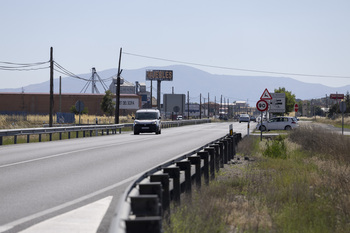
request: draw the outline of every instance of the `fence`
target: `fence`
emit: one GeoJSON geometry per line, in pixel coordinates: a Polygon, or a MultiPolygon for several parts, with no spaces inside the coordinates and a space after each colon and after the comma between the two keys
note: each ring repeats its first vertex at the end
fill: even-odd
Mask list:
{"type": "Polygon", "coordinates": [[[162,232],[162,224],[163,218],[168,218],[170,214],[170,202],[172,201],[179,206],[181,202],[181,194],[186,192],[190,195],[193,185],[200,187],[202,184],[209,185],[210,180],[214,179],[219,169],[224,167],[224,165],[234,158],[237,144],[242,138],[241,134],[234,134],[231,136],[227,135],[203,146],[186,155],[183,155],[172,161],[165,163],[146,172],[132,183],[125,192],[119,203],[114,217],[110,226],[109,233],[134,233],[138,232],[149,233],[158,233],[162,232]]]}

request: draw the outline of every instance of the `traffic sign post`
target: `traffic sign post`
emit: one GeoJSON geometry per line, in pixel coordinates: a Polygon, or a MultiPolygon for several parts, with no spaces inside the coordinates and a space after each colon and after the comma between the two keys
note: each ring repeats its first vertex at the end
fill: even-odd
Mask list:
{"type": "Polygon", "coordinates": [[[84,105],[83,101],[78,100],[75,105],[76,109],[79,113],[79,126],[80,124],[81,114],[83,111],[85,106],[84,105]]]}
{"type": "Polygon", "coordinates": [[[267,88],[266,88],[260,98],[262,100],[272,100],[272,97],[267,88]]]}
{"type": "Polygon", "coordinates": [[[267,110],[268,108],[268,104],[264,99],[263,101],[262,99],[258,101],[256,105],[257,109],[257,110],[262,112],[267,110]]]}
{"type": "Polygon", "coordinates": [[[344,133],[344,113],[346,110],[346,102],[342,101],[343,102],[340,102],[339,106],[340,110],[342,113],[342,136],[344,133]]]}
{"type": "Polygon", "coordinates": [[[297,103],[294,105],[295,115],[296,118],[297,114],[299,107],[297,103]]]}
{"type": "Polygon", "coordinates": [[[295,106],[294,104],[295,112],[298,112],[299,107],[298,104],[295,104],[295,106]]]}
{"type": "MultiPolygon", "coordinates": [[[[263,117],[263,112],[267,110],[268,108],[268,104],[265,100],[261,99],[256,103],[257,111],[258,109],[261,113],[260,126],[261,127],[260,130],[260,138],[262,142],[262,129],[261,125],[262,127],[263,117]]],[[[267,90],[268,89],[264,90],[267,91],[267,90]]]]}

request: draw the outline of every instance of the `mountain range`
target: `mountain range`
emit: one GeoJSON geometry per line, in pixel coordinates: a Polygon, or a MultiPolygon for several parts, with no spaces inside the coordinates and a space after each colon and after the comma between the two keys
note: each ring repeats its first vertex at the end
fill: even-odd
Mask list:
{"type": "MultiPolygon", "coordinates": [[[[216,101],[220,102],[221,95],[227,100],[231,102],[238,101],[247,101],[253,107],[267,87],[271,94],[276,88],[283,87],[295,94],[296,98],[304,100],[316,98],[321,98],[332,93],[341,93],[346,94],[350,89],[350,85],[335,88],[319,84],[301,82],[291,78],[285,77],[253,76],[245,76],[223,75],[212,74],[190,66],[180,65],[172,65],[174,66],[156,67],[148,67],[130,70],[123,70],[121,76],[127,81],[133,83],[137,81],[141,83],[146,83],[148,92],[150,89],[150,81],[145,81],[146,70],[173,70],[173,81],[161,81],[161,94],[169,93],[182,94],[189,92],[190,102],[199,102],[200,93],[203,98],[208,99],[208,93],[211,102],[216,96],[216,101]]],[[[69,77],[62,77],[62,93],[92,93],[91,83],[87,87],[87,82],[80,79],[69,77]]],[[[49,93],[49,89],[50,83],[47,81],[42,83],[28,85],[22,88],[4,89],[0,89],[0,92],[9,92],[42,93],[49,93]]],[[[102,80],[105,80],[105,84],[109,87],[112,81],[111,77],[116,77],[117,69],[107,69],[109,70],[97,71],[97,73],[102,80]]],[[[59,93],[59,79],[54,79],[54,93],[59,93]]],[[[78,76],[85,79],[90,79],[92,75],[87,73],[78,75],[78,76]]],[[[153,96],[156,96],[157,83],[153,81],[153,96]]],[[[105,91],[99,82],[97,86],[101,94],[105,91]]]]}

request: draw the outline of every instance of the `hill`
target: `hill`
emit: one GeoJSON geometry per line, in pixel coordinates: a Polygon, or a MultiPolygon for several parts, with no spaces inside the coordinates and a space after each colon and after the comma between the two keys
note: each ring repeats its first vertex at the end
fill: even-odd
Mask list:
{"type": "MultiPolygon", "coordinates": [[[[254,105],[266,87],[271,92],[280,87],[284,87],[289,91],[296,95],[297,99],[307,99],[320,98],[333,93],[345,93],[350,90],[350,85],[337,88],[325,86],[325,85],[301,82],[291,78],[285,77],[253,76],[218,75],[209,73],[193,67],[182,65],[174,65],[163,67],[147,67],[139,69],[129,70],[123,70],[122,77],[129,82],[135,83],[135,81],[146,83],[148,91],[150,88],[150,81],[145,81],[145,76],[146,70],[158,69],[169,70],[173,70],[174,76],[172,82],[167,81],[163,81],[161,85],[161,93],[172,93],[173,88],[175,93],[180,94],[187,94],[188,90],[190,94],[190,101],[199,102],[199,97],[201,93],[203,98],[208,98],[208,92],[211,102],[215,98],[219,103],[221,95],[227,100],[231,102],[239,100],[249,101],[250,105],[254,105]]],[[[62,80],[62,93],[91,93],[91,84],[86,87],[87,81],[69,77],[64,77],[62,80]]],[[[23,87],[24,92],[29,93],[36,92],[49,93],[49,81],[41,83],[35,84],[23,87]]],[[[97,71],[98,75],[105,80],[108,88],[112,80],[111,78],[116,75],[118,69],[109,69],[102,71],[97,71]]],[[[0,92],[23,92],[21,87],[16,89],[0,89],[0,92]]],[[[54,85],[54,92],[59,93],[59,80],[55,78],[54,85]]],[[[77,76],[90,80],[91,74],[81,74],[77,76]]],[[[153,82],[153,95],[156,96],[156,82],[153,82]]],[[[99,93],[104,93],[102,86],[98,84],[99,93]]]]}

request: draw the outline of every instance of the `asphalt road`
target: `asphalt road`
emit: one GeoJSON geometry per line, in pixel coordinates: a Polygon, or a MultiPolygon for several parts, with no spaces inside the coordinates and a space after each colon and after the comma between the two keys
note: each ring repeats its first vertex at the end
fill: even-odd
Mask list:
{"type": "MultiPolygon", "coordinates": [[[[88,138],[73,139],[60,141],[24,144],[5,146],[0,147],[0,232],[47,232],[49,227],[51,232],[102,232],[106,232],[116,204],[127,185],[141,173],[171,159],[191,151],[227,134],[229,130],[229,125],[233,122],[224,122],[181,127],[177,128],[163,129],[161,135],[149,134],[134,135],[130,133],[88,138]],[[79,214],[79,218],[73,218],[79,214]]],[[[247,123],[240,123],[234,122],[234,131],[245,135],[247,131],[247,123]]],[[[249,128],[254,129],[255,123],[249,128]]]]}

